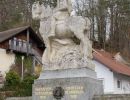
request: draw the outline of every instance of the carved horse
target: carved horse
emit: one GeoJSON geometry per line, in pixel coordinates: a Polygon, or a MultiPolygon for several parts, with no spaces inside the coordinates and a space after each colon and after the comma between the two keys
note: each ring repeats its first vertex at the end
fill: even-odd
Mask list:
{"type": "Polygon", "coordinates": [[[84,58],[87,59],[92,59],[92,51],[91,42],[88,37],[89,37],[90,33],[89,30],[90,32],[90,24],[91,24],[89,19],[86,18],[86,19],[80,16],[70,16],[68,11],[67,10],[57,11],[51,15],[50,13],[50,16],[45,16],[45,8],[44,6],[39,4],[40,3],[35,3],[32,8],[32,15],[34,19],[40,19],[42,24],[40,25],[40,29],[43,29],[43,23],[47,23],[42,19],[48,18],[50,22],[51,25],[46,27],[49,28],[47,29],[51,31],[48,31],[46,38],[44,38],[45,37],[45,33],[42,31],[39,32],[43,35],[43,39],[45,40],[43,41],[48,41],[47,44],[46,44],[50,51],[51,51],[51,41],[54,39],[60,39],[73,38],[74,36],[81,41],[80,42],[81,49],[83,53],[84,58]]]}

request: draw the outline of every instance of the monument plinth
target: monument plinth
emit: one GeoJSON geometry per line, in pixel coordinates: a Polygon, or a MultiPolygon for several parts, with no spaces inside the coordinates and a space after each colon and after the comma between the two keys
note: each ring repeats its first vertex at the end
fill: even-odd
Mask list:
{"type": "Polygon", "coordinates": [[[90,39],[89,41],[90,29],[90,21],[86,18],[84,19],[83,17],[79,16],[70,16],[71,14],[72,9],[71,4],[71,0],[57,0],[57,6],[54,10],[49,6],[44,6],[44,4],[39,5],[39,2],[34,3],[32,8],[32,12],[33,18],[38,19],[40,19],[40,27],[39,31],[43,37],[46,47],[47,47],[43,55],[43,70],[40,75],[39,79],[35,80],[33,87],[33,100],[92,100],[93,95],[98,95],[103,94],[103,88],[101,80],[97,80],[95,69],[94,65],[92,61],[92,47],[90,39]]]}

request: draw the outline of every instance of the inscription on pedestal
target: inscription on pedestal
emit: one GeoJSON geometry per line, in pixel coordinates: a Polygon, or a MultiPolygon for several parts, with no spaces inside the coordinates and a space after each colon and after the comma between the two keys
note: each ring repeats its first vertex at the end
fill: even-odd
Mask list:
{"type": "Polygon", "coordinates": [[[84,93],[84,89],[83,86],[69,86],[71,87],[66,87],[65,92],[65,94],[71,95],[69,96],[73,99],[76,99],[78,95],[83,94],[84,93]]]}
{"type": "Polygon", "coordinates": [[[50,87],[36,87],[35,90],[35,95],[40,97],[41,100],[43,100],[47,98],[47,96],[53,95],[52,94],[52,88],[50,87]]]}
{"type": "MultiPolygon", "coordinates": [[[[34,91],[36,92],[34,92],[35,96],[37,96],[42,100],[47,100],[45,99],[49,96],[53,96],[54,95],[54,91],[55,87],[54,89],[51,87],[36,87],[34,91]]],[[[84,89],[83,86],[69,86],[64,88],[63,88],[65,95],[69,95],[72,99],[76,99],[78,95],[83,94],[84,93],[84,89]]]]}

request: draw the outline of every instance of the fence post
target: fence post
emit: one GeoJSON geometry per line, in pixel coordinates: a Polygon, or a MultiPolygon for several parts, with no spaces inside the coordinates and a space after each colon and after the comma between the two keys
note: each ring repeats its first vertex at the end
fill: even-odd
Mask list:
{"type": "Polygon", "coordinates": [[[22,73],[21,78],[23,81],[23,77],[24,71],[23,66],[24,56],[22,56],[22,73]]]}

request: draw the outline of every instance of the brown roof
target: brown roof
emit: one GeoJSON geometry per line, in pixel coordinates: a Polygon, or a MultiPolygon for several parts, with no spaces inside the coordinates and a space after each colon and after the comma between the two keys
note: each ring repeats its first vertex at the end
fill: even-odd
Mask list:
{"type": "Polygon", "coordinates": [[[2,42],[18,34],[23,31],[27,30],[28,28],[31,32],[32,31],[33,34],[35,38],[39,38],[37,39],[39,40],[43,43],[45,42],[43,41],[41,36],[35,33],[31,27],[29,26],[23,26],[25,27],[20,27],[12,29],[6,31],[0,32],[0,42],[2,42]]]}
{"type": "Polygon", "coordinates": [[[25,27],[21,27],[12,29],[6,31],[0,32],[0,42],[2,42],[7,39],[17,34],[22,31],[26,30],[29,26],[23,26],[25,27]]]}
{"type": "Polygon", "coordinates": [[[96,60],[105,65],[106,67],[115,72],[118,73],[125,75],[130,76],[130,67],[122,63],[116,61],[111,54],[105,51],[98,51],[96,50],[93,54],[95,60],[96,60]]]}

